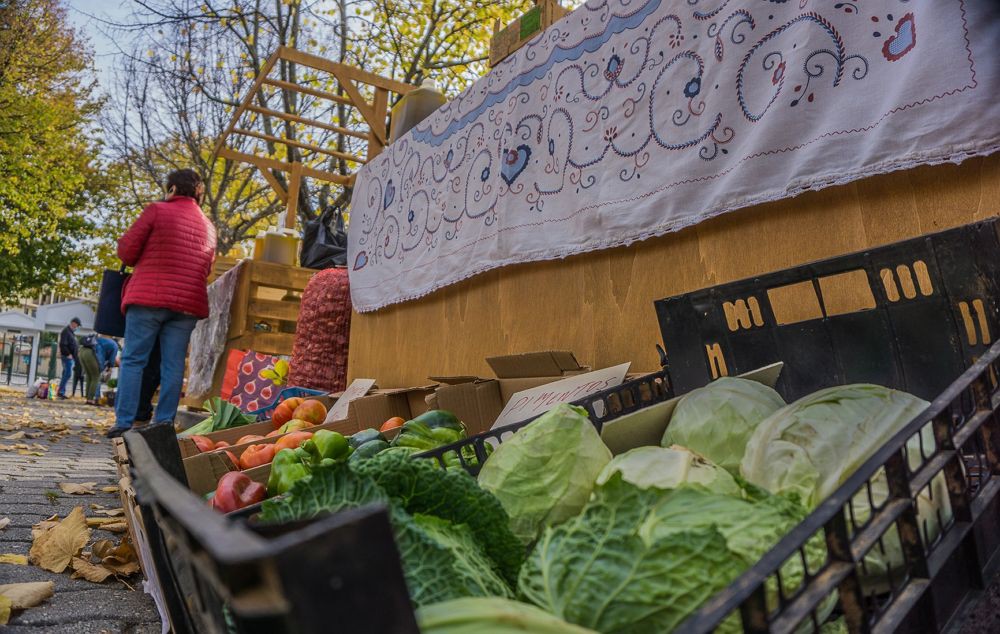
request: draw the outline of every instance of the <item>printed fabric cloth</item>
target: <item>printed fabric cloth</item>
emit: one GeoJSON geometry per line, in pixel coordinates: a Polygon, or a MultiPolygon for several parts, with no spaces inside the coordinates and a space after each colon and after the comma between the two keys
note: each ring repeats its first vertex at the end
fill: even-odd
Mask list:
{"type": "Polygon", "coordinates": [[[215,371],[225,349],[231,318],[231,304],[239,280],[240,272],[247,263],[239,262],[231,269],[220,276],[208,286],[207,294],[210,313],[208,318],[199,321],[192,333],[189,349],[188,374],[185,391],[188,398],[207,399],[213,396],[212,389],[215,371]]]}
{"type": "Polygon", "coordinates": [[[363,167],[353,192],[348,261],[353,307],[361,313],[411,299],[493,268],[623,245],[676,230],[732,210],[891,171],[993,153],[1000,143],[1000,2],[966,0],[888,0],[833,2],[810,0],[591,0],[550,27],[363,167]]]}

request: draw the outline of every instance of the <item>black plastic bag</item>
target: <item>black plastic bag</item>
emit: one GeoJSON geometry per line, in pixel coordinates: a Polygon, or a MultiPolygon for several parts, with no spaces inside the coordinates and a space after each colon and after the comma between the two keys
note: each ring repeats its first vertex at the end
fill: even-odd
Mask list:
{"type": "Polygon", "coordinates": [[[347,234],[344,227],[343,216],[339,211],[329,207],[314,220],[304,223],[300,261],[300,266],[307,268],[322,269],[346,266],[347,258],[347,234]]]}
{"type": "Polygon", "coordinates": [[[122,294],[125,283],[129,276],[125,271],[125,264],[118,270],[106,269],[103,274],[94,324],[94,332],[114,337],[123,337],[125,332],[125,317],[121,310],[122,294]]]}

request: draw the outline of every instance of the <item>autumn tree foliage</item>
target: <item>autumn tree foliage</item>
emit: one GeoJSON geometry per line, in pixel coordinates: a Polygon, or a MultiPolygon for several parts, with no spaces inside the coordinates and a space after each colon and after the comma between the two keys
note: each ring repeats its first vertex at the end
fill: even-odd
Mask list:
{"type": "Polygon", "coordinates": [[[50,288],[73,294],[77,285],[74,274],[88,260],[87,243],[98,232],[90,212],[103,201],[111,177],[98,162],[99,142],[88,126],[102,104],[94,95],[90,53],[81,37],[67,22],[66,9],[56,0],[9,0],[0,4],[0,253],[0,303],[10,303],[19,296],[50,288]]]}

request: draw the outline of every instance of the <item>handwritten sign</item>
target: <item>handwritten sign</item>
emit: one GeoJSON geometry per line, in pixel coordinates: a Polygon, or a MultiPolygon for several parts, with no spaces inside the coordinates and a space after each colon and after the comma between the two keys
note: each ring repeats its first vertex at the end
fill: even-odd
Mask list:
{"type": "Polygon", "coordinates": [[[366,395],[375,383],[375,379],[355,379],[347,388],[342,395],[331,408],[328,413],[324,423],[328,423],[336,421],[346,420],[348,416],[349,406],[350,402],[366,395]]]}
{"type": "Polygon", "coordinates": [[[625,363],[620,365],[570,377],[534,388],[515,393],[508,402],[492,427],[494,429],[528,419],[547,411],[556,405],[579,399],[604,389],[622,384],[631,363],[625,363]]]}

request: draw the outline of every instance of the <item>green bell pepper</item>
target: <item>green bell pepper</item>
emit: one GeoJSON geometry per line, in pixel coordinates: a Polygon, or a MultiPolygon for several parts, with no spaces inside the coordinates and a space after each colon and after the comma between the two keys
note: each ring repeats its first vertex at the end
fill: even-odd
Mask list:
{"type": "Polygon", "coordinates": [[[295,482],[310,475],[311,471],[303,461],[303,456],[309,455],[300,448],[296,449],[283,449],[276,454],[271,464],[271,469],[267,487],[268,495],[273,496],[283,494],[289,490],[295,482]]]}
{"type": "Polygon", "coordinates": [[[414,418],[413,421],[423,424],[432,429],[439,428],[447,428],[455,431],[460,432],[464,435],[466,430],[464,424],[452,413],[445,410],[431,410],[414,418]]]}
{"type": "Polygon", "coordinates": [[[328,430],[319,430],[299,447],[309,456],[307,464],[318,465],[327,460],[334,462],[345,460],[349,457],[353,450],[349,445],[348,440],[340,433],[328,430]]]}
{"type": "Polygon", "coordinates": [[[402,427],[398,435],[393,440],[391,444],[395,447],[410,447],[424,451],[456,442],[465,437],[464,429],[457,430],[447,427],[440,427],[432,428],[416,419],[406,422],[402,427]]]}

